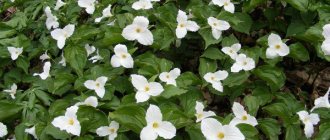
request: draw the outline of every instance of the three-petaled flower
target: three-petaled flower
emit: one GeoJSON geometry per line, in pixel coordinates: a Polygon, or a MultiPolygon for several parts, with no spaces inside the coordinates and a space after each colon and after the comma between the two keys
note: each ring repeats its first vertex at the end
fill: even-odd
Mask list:
{"type": "Polygon", "coordinates": [[[108,126],[103,126],[99,127],[96,131],[97,135],[100,136],[105,137],[103,136],[108,136],[108,139],[110,140],[114,140],[117,136],[117,132],[119,128],[119,123],[118,123],[115,121],[111,121],[110,125],[108,126]]]}
{"type": "Polygon", "coordinates": [[[133,68],[134,62],[133,58],[132,57],[128,52],[126,45],[120,44],[119,44],[115,46],[114,51],[115,54],[111,57],[111,65],[114,67],[118,67],[122,66],[126,68],[133,68]]]}
{"type": "Polygon", "coordinates": [[[213,4],[218,5],[220,7],[222,7],[223,6],[225,10],[231,13],[234,13],[235,9],[234,4],[230,1],[232,0],[212,0],[213,4]]]}
{"type": "Polygon", "coordinates": [[[153,43],[153,35],[149,29],[148,30],[149,21],[146,17],[142,16],[138,16],[134,18],[133,23],[125,27],[122,32],[122,36],[126,39],[131,41],[136,40],[141,44],[144,45],[152,45],[153,43]]]}
{"type": "Polygon", "coordinates": [[[58,128],[63,131],[64,129],[67,132],[77,136],[79,136],[81,131],[81,126],[79,120],[78,122],[77,116],[76,114],[79,108],[76,106],[72,106],[68,108],[67,108],[64,116],[59,116],[55,118],[54,119],[51,123],[52,123],[52,125],[58,128]]]}
{"type": "Polygon", "coordinates": [[[9,93],[9,94],[13,100],[14,98],[15,100],[15,96],[17,91],[17,86],[14,82],[14,84],[12,84],[11,88],[7,90],[5,90],[3,91],[9,93]]]}
{"type": "Polygon", "coordinates": [[[232,110],[235,116],[236,117],[232,119],[229,125],[237,126],[235,125],[242,123],[249,124],[253,126],[256,126],[258,123],[255,117],[250,115],[245,111],[243,106],[240,104],[236,102],[235,101],[232,107],[232,110]]]}
{"type": "Polygon", "coordinates": [[[137,101],[137,103],[141,102],[145,102],[146,101],[151,97],[149,96],[157,96],[161,94],[164,90],[161,84],[156,82],[148,82],[146,78],[140,75],[132,74],[131,77],[133,86],[137,89],[137,93],[136,93],[135,97],[137,101]]]}
{"type": "Polygon", "coordinates": [[[100,22],[103,18],[112,17],[113,15],[111,13],[111,5],[112,4],[108,5],[109,6],[105,8],[102,12],[102,16],[95,19],[96,24],[97,23],[100,22]]]}
{"type": "Polygon", "coordinates": [[[95,4],[96,0],[78,0],[78,5],[83,8],[85,8],[85,11],[89,14],[93,14],[95,10],[95,4]]]}
{"type": "Polygon", "coordinates": [[[12,60],[16,60],[19,56],[21,53],[22,55],[23,49],[22,47],[18,48],[14,47],[7,47],[8,50],[10,54],[12,60]]]}
{"type": "Polygon", "coordinates": [[[201,121],[201,130],[203,134],[206,138],[208,140],[243,140],[246,138],[236,126],[228,125],[222,125],[220,122],[213,118],[207,118],[201,121]]]}
{"type": "Polygon", "coordinates": [[[48,78],[50,74],[49,75],[50,71],[51,63],[48,61],[47,63],[46,61],[43,67],[43,72],[41,73],[34,73],[33,76],[40,76],[41,79],[44,80],[48,78]]]}
{"type": "Polygon", "coordinates": [[[239,54],[235,59],[235,63],[233,64],[231,68],[231,72],[236,72],[234,73],[238,72],[242,70],[247,71],[251,70],[255,68],[255,62],[252,58],[248,57],[244,54],[239,54]]]}
{"type": "Polygon", "coordinates": [[[65,45],[66,39],[72,36],[73,33],[75,29],[75,26],[72,24],[70,24],[66,26],[62,29],[58,28],[52,31],[51,34],[52,38],[56,40],[57,40],[57,45],[59,49],[62,49],[65,45]]]}
{"type": "Polygon", "coordinates": [[[224,47],[220,50],[231,57],[231,59],[235,60],[236,59],[238,55],[238,51],[241,49],[241,45],[238,43],[233,44],[232,46],[228,47],[224,47]]]}
{"type": "Polygon", "coordinates": [[[270,59],[272,59],[278,56],[285,56],[289,54],[290,50],[288,46],[284,43],[279,35],[271,33],[268,38],[268,44],[269,46],[266,51],[266,57],[270,59]]]}
{"type": "Polygon", "coordinates": [[[166,84],[170,84],[176,86],[176,78],[180,75],[181,71],[179,68],[174,68],[174,69],[168,72],[163,72],[159,75],[159,79],[164,82],[166,82],[166,84]]]}
{"type": "Polygon", "coordinates": [[[228,72],[224,70],[223,71],[221,70],[218,71],[213,73],[212,72],[206,73],[203,77],[207,82],[212,84],[212,87],[218,91],[223,92],[223,87],[221,81],[222,80],[226,79],[228,76],[228,72]]]}
{"type": "Polygon", "coordinates": [[[198,122],[202,121],[202,120],[212,116],[216,116],[216,114],[212,111],[204,111],[204,105],[200,102],[196,101],[195,111],[196,111],[195,115],[197,119],[196,118],[196,122],[198,122]]]}
{"type": "Polygon", "coordinates": [[[208,20],[208,24],[211,26],[212,30],[212,34],[215,39],[219,39],[221,37],[222,31],[228,30],[230,28],[230,24],[226,21],[222,20],[219,20],[213,17],[210,17],[206,20],[208,20]]]}
{"type": "Polygon", "coordinates": [[[197,24],[196,22],[189,20],[188,21],[188,17],[184,11],[180,10],[179,9],[177,17],[176,21],[177,19],[177,23],[176,34],[177,38],[181,38],[180,39],[185,37],[187,33],[187,31],[190,31],[195,32],[200,28],[197,24]]]}
{"type": "Polygon", "coordinates": [[[304,123],[305,127],[304,128],[304,132],[307,138],[310,138],[313,134],[314,133],[314,129],[313,125],[317,125],[320,120],[319,116],[318,115],[318,114],[313,113],[309,114],[307,111],[303,110],[296,113],[298,114],[300,120],[304,123]]]}

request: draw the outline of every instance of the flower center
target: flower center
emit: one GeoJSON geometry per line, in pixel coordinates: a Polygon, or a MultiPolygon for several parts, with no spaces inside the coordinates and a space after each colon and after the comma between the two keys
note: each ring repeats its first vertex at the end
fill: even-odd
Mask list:
{"type": "Polygon", "coordinates": [[[19,54],[19,52],[17,51],[15,51],[15,54],[19,54]]]}
{"type": "Polygon", "coordinates": [[[213,26],[217,26],[217,23],[213,23],[213,26]]]}
{"type": "Polygon", "coordinates": [[[223,132],[219,132],[217,136],[219,139],[223,139],[225,135],[224,134],[223,132]]]}
{"type": "Polygon", "coordinates": [[[136,30],[134,30],[138,33],[139,33],[143,30],[140,28],[136,28],[136,30]]]}
{"type": "Polygon", "coordinates": [[[113,128],[109,128],[109,130],[111,133],[115,133],[115,129],[113,128]]]}
{"type": "Polygon", "coordinates": [[[245,60],[243,63],[243,65],[247,65],[248,64],[245,60]]]}
{"type": "Polygon", "coordinates": [[[73,125],[74,123],[74,121],[71,117],[68,122],[69,125],[73,125]]]}
{"type": "Polygon", "coordinates": [[[160,125],[156,122],[155,121],[152,125],[153,128],[158,128],[159,126],[160,125]]]}
{"type": "Polygon", "coordinates": [[[96,87],[100,87],[100,83],[96,83],[96,87]]]}
{"type": "Polygon", "coordinates": [[[213,76],[212,75],[211,80],[215,80],[215,77],[213,76]]]}
{"type": "Polygon", "coordinates": [[[247,120],[247,116],[245,114],[242,118],[242,120],[246,121],[247,120]]]}
{"type": "Polygon", "coordinates": [[[122,54],[121,56],[124,60],[127,56],[126,54],[122,54]]]}
{"type": "Polygon", "coordinates": [[[228,6],[229,4],[230,3],[226,2],[225,1],[224,6],[228,6]]]}
{"type": "Polygon", "coordinates": [[[169,79],[171,77],[168,75],[166,75],[166,78],[169,79]]]}
{"type": "Polygon", "coordinates": [[[149,86],[145,86],[145,89],[144,89],[147,93],[150,89],[150,87],[149,86]]]}
{"type": "Polygon", "coordinates": [[[185,28],[185,24],[181,23],[180,22],[179,27],[183,28],[184,26],[185,28]]]}
{"type": "Polygon", "coordinates": [[[306,118],[302,121],[305,122],[306,122],[310,119],[306,118]]]}
{"type": "Polygon", "coordinates": [[[275,47],[276,49],[280,49],[282,47],[280,45],[276,45],[275,47]]]}
{"type": "Polygon", "coordinates": [[[68,35],[65,31],[64,36],[66,38],[68,38],[68,35]]]}
{"type": "Polygon", "coordinates": [[[233,50],[229,50],[229,53],[233,53],[233,50]]]}
{"type": "Polygon", "coordinates": [[[202,118],[203,116],[203,114],[198,114],[196,115],[198,119],[202,118]]]}

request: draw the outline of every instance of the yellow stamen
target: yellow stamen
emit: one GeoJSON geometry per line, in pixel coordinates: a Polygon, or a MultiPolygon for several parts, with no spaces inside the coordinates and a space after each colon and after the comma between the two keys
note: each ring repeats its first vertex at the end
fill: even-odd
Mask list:
{"type": "Polygon", "coordinates": [[[282,47],[280,45],[276,45],[275,47],[276,49],[280,49],[282,47]]]}
{"type": "Polygon", "coordinates": [[[245,114],[242,118],[242,120],[246,121],[247,120],[247,116],[245,114]]]}
{"type": "Polygon", "coordinates": [[[159,126],[160,125],[156,122],[155,121],[152,125],[153,128],[158,128],[159,126]]]}
{"type": "Polygon", "coordinates": [[[141,29],[140,28],[136,28],[135,32],[136,31],[138,33],[142,32],[141,31],[141,29]]]}
{"type": "Polygon", "coordinates": [[[182,28],[186,26],[185,25],[181,23],[181,24],[178,25],[182,28]]]}
{"type": "Polygon", "coordinates": [[[124,59],[127,57],[126,54],[122,54],[121,57],[124,59]]]}
{"type": "Polygon", "coordinates": [[[203,116],[203,114],[198,114],[196,115],[198,119],[202,118],[203,116]]]}
{"type": "Polygon", "coordinates": [[[74,121],[71,117],[68,122],[69,125],[73,125],[74,123],[74,121]]]}
{"type": "Polygon", "coordinates": [[[149,86],[145,86],[145,90],[146,92],[150,90],[150,87],[149,86]]]}
{"type": "Polygon", "coordinates": [[[224,134],[223,132],[219,132],[217,136],[219,139],[223,139],[225,135],[224,134]]]}
{"type": "Polygon", "coordinates": [[[109,130],[111,133],[115,133],[115,129],[113,128],[109,128],[109,130]]]}

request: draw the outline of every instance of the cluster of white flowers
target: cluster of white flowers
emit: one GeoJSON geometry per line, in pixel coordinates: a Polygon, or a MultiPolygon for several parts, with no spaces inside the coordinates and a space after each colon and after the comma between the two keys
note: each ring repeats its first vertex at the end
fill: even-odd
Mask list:
{"type": "Polygon", "coordinates": [[[325,39],[322,44],[321,47],[322,52],[323,50],[324,55],[330,55],[330,24],[327,24],[323,26],[323,30],[322,34],[325,39]]]}

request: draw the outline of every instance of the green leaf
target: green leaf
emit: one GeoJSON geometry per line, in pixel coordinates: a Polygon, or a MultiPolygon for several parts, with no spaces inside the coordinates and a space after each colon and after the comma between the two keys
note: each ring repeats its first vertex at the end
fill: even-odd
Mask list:
{"type": "Polygon", "coordinates": [[[257,125],[264,134],[271,140],[279,140],[278,135],[281,134],[281,130],[280,126],[276,120],[274,119],[268,118],[264,118],[266,119],[262,119],[258,120],[258,125],[257,125]]]}
{"type": "Polygon", "coordinates": [[[85,67],[87,59],[87,54],[85,48],[80,46],[67,46],[64,50],[64,55],[66,59],[66,60],[70,65],[76,72],[79,76],[82,76],[83,74],[83,68],[85,67]]]}
{"type": "Polygon", "coordinates": [[[24,70],[25,73],[28,74],[28,69],[30,65],[29,59],[28,61],[27,59],[22,57],[18,57],[18,60],[17,58],[16,63],[17,67],[22,68],[20,69],[24,70]]]}
{"type": "Polygon", "coordinates": [[[285,1],[295,8],[301,11],[306,12],[308,10],[308,6],[309,2],[308,0],[285,0],[285,1]]]}
{"type": "Polygon", "coordinates": [[[171,85],[166,85],[164,88],[164,90],[161,94],[162,97],[169,98],[174,97],[172,96],[177,96],[183,94],[187,92],[187,90],[181,89],[175,86],[171,85]]]}
{"type": "Polygon", "coordinates": [[[109,125],[107,117],[107,115],[102,112],[103,111],[98,110],[93,107],[89,106],[79,106],[79,109],[77,113],[77,116],[80,122],[81,126],[81,132],[82,134],[87,132],[88,131],[94,132],[91,130],[95,130],[101,126],[107,126],[109,125]]]}
{"type": "Polygon", "coordinates": [[[269,105],[268,105],[264,107],[263,106],[263,110],[265,110],[269,115],[273,116],[277,116],[281,118],[286,122],[289,122],[290,118],[289,120],[290,115],[289,117],[288,113],[291,113],[287,107],[287,105],[283,103],[274,103],[269,105]]]}
{"type": "Polygon", "coordinates": [[[285,83],[286,78],[284,72],[279,68],[268,65],[262,65],[264,66],[260,66],[253,71],[254,74],[261,79],[267,82],[270,87],[274,90],[277,90],[281,88],[285,83]]]}
{"type": "Polygon", "coordinates": [[[250,75],[250,73],[248,72],[242,71],[238,73],[232,73],[223,81],[223,85],[228,85],[226,86],[232,87],[234,86],[243,84],[246,80],[247,81],[250,75]]]}
{"type": "Polygon", "coordinates": [[[323,140],[330,139],[330,122],[324,122],[326,123],[322,123],[319,127],[319,133],[316,135],[315,140],[323,140]]]}
{"type": "Polygon", "coordinates": [[[34,92],[37,98],[42,101],[42,103],[46,105],[46,106],[50,106],[51,102],[53,102],[53,100],[54,100],[52,96],[51,96],[47,93],[41,90],[35,90],[34,92]]]}
{"type": "Polygon", "coordinates": [[[250,16],[251,15],[249,15],[245,13],[237,13],[233,14],[240,20],[240,23],[233,25],[232,28],[237,31],[240,32],[244,33],[249,34],[251,27],[253,23],[253,21],[250,16]]]}
{"type": "Polygon", "coordinates": [[[4,101],[0,101],[0,121],[2,121],[9,118],[13,117],[17,114],[22,112],[23,106],[19,104],[6,102],[4,101]]]}
{"type": "Polygon", "coordinates": [[[15,33],[16,35],[16,30],[2,23],[0,23],[0,39],[5,38],[7,38],[13,36],[15,33]]]}
{"type": "Polygon", "coordinates": [[[225,47],[229,47],[234,44],[237,43],[239,43],[238,39],[232,34],[230,36],[224,37],[224,39],[222,41],[222,46],[225,47]]]}
{"type": "Polygon", "coordinates": [[[222,53],[219,49],[214,47],[209,47],[211,48],[206,49],[201,57],[203,57],[214,60],[220,60],[224,59],[225,55],[225,54],[222,53]]]}
{"type": "Polygon", "coordinates": [[[290,125],[286,127],[286,131],[285,138],[287,140],[300,140],[302,139],[301,128],[299,124],[295,124],[297,125],[290,125]]]}
{"type": "Polygon", "coordinates": [[[202,94],[200,90],[196,88],[190,88],[188,92],[186,94],[180,95],[178,99],[180,100],[180,104],[183,108],[188,117],[194,118],[196,101],[197,101],[201,100],[202,96],[202,94]]]}
{"type": "Polygon", "coordinates": [[[175,36],[174,36],[172,31],[170,31],[172,30],[166,27],[158,27],[160,28],[155,28],[157,29],[153,31],[154,38],[154,42],[151,47],[161,50],[168,49],[170,48],[171,43],[175,41],[175,36]]]}
{"type": "Polygon", "coordinates": [[[238,124],[237,126],[244,135],[246,138],[253,138],[253,137],[258,135],[258,130],[254,127],[252,125],[246,124],[238,124]]]}
{"type": "Polygon", "coordinates": [[[244,101],[245,105],[247,106],[249,111],[248,110],[249,114],[250,114],[254,116],[256,115],[260,105],[258,98],[254,96],[248,95],[249,96],[245,96],[244,101]]]}
{"type": "Polygon", "coordinates": [[[190,72],[184,72],[186,73],[182,73],[176,80],[178,88],[179,87],[185,88],[189,86],[197,85],[201,84],[201,81],[194,73],[190,72]]]}
{"type": "Polygon", "coordinates": [[[190,127],[186,127],[185,130],[188,134],[191,140],[195,139],[198,140],[204,140],[205,138],[201,131],[199,127],[201,126],[198,125],[194,125],[190,127]]]}
{"type": "Polygon", "coordinates": [[[179,106],[173,103],[169,102],[165,102],[161,104],[160,103],[159,108],[160,108],[163,115],[163,120],[169,121],[177,128],[175,129],[179,129],[191,124],[193,121],[187,117],[185,113],[181,110],[180,110],[179,106]]]}
{"type": "Polygon", "coordinates": [[[213,60],[203,58],[198,59],[200,60],[199,64],[199,68],[198,68],[200,76],[204,76],[206,73],[211,72],[215,72],[217,68],[217,64],[215,60],[213,60]]]}
{"type": "Polygon", "coordinates": [[[301,43],[296,43],[294,44],[293,44],[289,46],[290,50],[290,52],[289,56],[297,60],[299,60],[305,62],[309,60],[310,59],[308,51],[301,43]]]}
{"type": "Polygon", "coordinates": [[[254,10],[254,8],[255,8],[260,5],[268,1],[266,0],[249,0],[251,1],[246,1],[248,2],[244,3],[243,8],[243,12],[250,12],[254,10]]]}
{"type": "Polygon", "coordinates": [[[109,114],[111,118],[112,118],[122,125],[123,126],[135,132],[135,133],[139,133],[146,124],[145,117],[145,111],[142,107],[134,105],[121,106],[115,111],[109,114]]]}
{"type": "Polygon", "coordinates": [[[201,35],[205,42],[205,47],[204,47],[205,49],[209,47],[208,46],[212,45],[213,44],[217,44],[222,40],[221,36],[219,39],[215,39],[212,34],[211,28],[203,28],[197,32],[201,35]]]}
{"type": "MultiPolygon", "coordinates": [[[[66,139],[70,138],[70,136],[66,131],[62,131],[58,128],[53,126],[52,124],[48,124],[47,127],[45,127],[42,133],[46,134],[47,135],[49,135],[56,139],[66,139]]],[[[44,134],[40,134],[42,135],[44,134]]]]}

